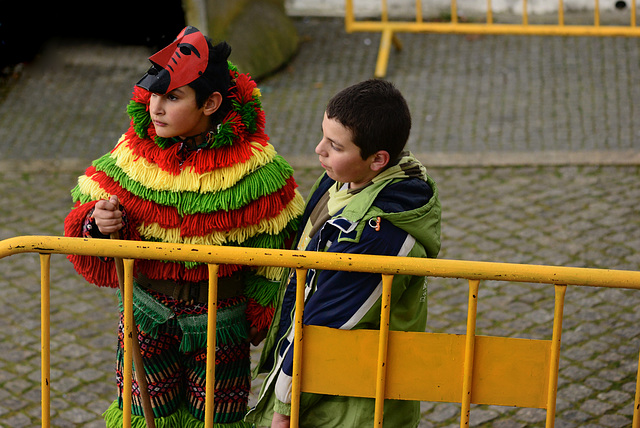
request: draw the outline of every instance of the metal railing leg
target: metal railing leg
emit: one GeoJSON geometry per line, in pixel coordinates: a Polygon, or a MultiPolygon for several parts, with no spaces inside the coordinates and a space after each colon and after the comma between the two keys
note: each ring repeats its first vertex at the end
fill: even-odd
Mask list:
{"type": "Polygon", "coordinates": [[[475,340],[477,308],[477,302],[479,286],[479,280],[469,280],[468,310],[467,317],[467,326],[463,378],[463,382],[461,402],[461,420],[460,424],[461,428],[469,427],[470,407],[472,388],[473,367],[475,352],[475,340]]]}
{"type": "Polygon", "coordinates": [[[40,254],[41,270],[41,400],[42,422],[42,427],[50,428],[50,258],[51,254],[40,254]]]}
{"type": "Polygon", "coordinates": [[[216,334],[217,312],[218,272],[220,266],[216,264],[208,264],[209,280],[208,309],[207,340],[206,381],[205,414],[205,428],[212,428],[214,421],[215,376],[215,366],[216,334]]]}
{"type": "Polygon", "coordinates": [[[555,416],[558,377],[563,317],[564,302],[566,291],[566,285],[555,285],[555,297],[554,320],[553,327],[549,373],[549,385],[547,395],[547,407],[546,428],[554,428],[555,416]]]}
{"type": "Polygon", "coordinates": [[[295,318],[294,325],[294,353],[292,379],[292,394],[291,405],[290,426],[293,428],[298,428],[299,422],[301,382],[302,354],[302,341],[303,339],[302,328],[304,305],[305,289],[307,269],[296,269],[296,275],[297,279],[296,292],[295,318]]]}

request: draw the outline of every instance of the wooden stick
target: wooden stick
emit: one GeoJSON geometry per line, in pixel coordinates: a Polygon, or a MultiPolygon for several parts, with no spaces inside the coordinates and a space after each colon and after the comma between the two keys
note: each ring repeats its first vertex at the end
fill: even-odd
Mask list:
{"type": "MultiPolygon", "coordinates": [[[[141,351],[140,352],[139,333],[137,325],[134,318],[133,327],[133,331],[135,338],[133,341],[133,356],[136,378],[140,392],[144,416],[147,428],[155,428],[155,422],[148,390],[148,385],[145,374],[141,351]]],[[[114,258],[121,296],[124,298],[124,266],[122,258],[114,257],[114,258]]],[[[110,234],[110,239],[120,239],[119,232],[117,231],[110,234]]]]}

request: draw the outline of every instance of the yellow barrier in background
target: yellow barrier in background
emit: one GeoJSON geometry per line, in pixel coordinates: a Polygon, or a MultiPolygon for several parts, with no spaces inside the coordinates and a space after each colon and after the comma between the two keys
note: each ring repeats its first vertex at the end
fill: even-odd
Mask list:
{"type": "MultiPolygon", "coordinates": [[[[640,289],[640,272],[615,270],[415,258],[224,247],[40,236],[23,236],[0,241],[0,258],[21,253],[40,253],[42,300],[41,308],[42,392],[42,427],[50,427],[49,271],[51,254],[71,254],[121,258],[125,260],[125,297],[131,298],[133,259],[146,259],[201,262],[209,265],[210,303],[215,301],[217,289],[217,264],[240,264],[252,266],[279,266],[298,269],[301,285],[308,269],[336,270],[381,273],[383,277],[383,302],[388,302],[393,274],[401,274],[468,279],[470,284],[466,335],[398,332],[388,330],[389,304],[382,304],[381,330],[346,331],[306,325],[302,339],[303,287],[299,285],[296,318],[293,397],[292,408],[292,426],[296,428],[299,415],[299,396],[301,391],[371,397],[376,399],[376,426],[382,426],[384,398],[461,403],[461,427],[468,426],[470,403],[542,408],[547,410],[547,428],[554,425],[560,345],[565,292],[567,285],[636,289],[640,289]],[[475,335],[476,310],[480,280],[553,284],[556,292],[552,340],[535,340],[475,335]],[[416,373],[414,363],[410,372],[403,368],[406,359],[416,359],[425,370],[416,373]],[[374,357],[369,351],[379,349],[374,357]]],[[[207,382],[205,427],[212,427],[213,397],[210,388],[214,382],[207,382]]],[[[637,376],[634,406],[633,427],[640,428],[640,376],[637,376]]],[[[208,379],[215,376],[215,359],[208,358],[208,379]]],[[[215,311],[210,311],[208,332],[215,331],[215,311]]],[[[215,352],[215,334],[209,334],[208,352],[215,352]]],[[[132,367],[126,364],[125,383],[131,385],[132,367]]],[[[125,353],[131,353],[131,344],[125,341],[125,353]]],[[[131,311],[131,305],[125,303],[126,310],[131,311]]],[[[125,417],[124,427],[131,426],[125,417]]]]}
{"type": "Polygon", "coordinates": [[[563,0],[558,0],[558,22],[554,25],[530,24],[527,4],[527,0],[522,0],[522,24],[494,23],[491,0],[486,0],[486,19],[485,23],[477,22],[459,22],[456,0],[451,0],[450,7],[451,22],[428,22],[423,20],[422,0],[415,0],[415,21],[393,21],[389,19],[387,0],[381,0],[381,16],[379,21],[369,20],[356,20],[355,16],[353,0],[346,0],[345,9],[345,28],[347,33],[358,32],[381,32],[381,37],[377,61],[374,76],[380,78],[385,78],[389,59],[391,43],[400,51],[403,46],[395,34],[400,32],[419,33],[478,34],[509,35],[579,36],[640,36],[640,28],[636,26],[636,0],[630,0],[630,22],[628,26],[613,25],[601,25],[599,0],[594,0],[594,16],[592,25],[566,25],[565,21],[563,0]]]}

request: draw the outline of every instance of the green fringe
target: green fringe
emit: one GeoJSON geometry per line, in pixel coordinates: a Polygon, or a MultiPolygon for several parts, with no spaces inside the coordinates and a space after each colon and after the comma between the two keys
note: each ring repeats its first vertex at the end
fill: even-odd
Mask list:
{"type": "MultiPolygon", "coordinates": [[[[133,294],[134,317],[141,330],[153,337],[157,337],[157,330],[160,325],[165,323],[173,316],[173,312],[168,308],[161,304],[152,296],[136,284],[134,287],[133,294]]],[[[117,293],[119,304],[119,310],[123,311],[122,297],[119,288],[117,293]]]]}
{"type": "Polygon", "coordinates": [[[76,202],[82,199],[83,199],[83,194],[80,189],[78,184],[71,190],[71,195],[73,203],[74,202],[76,202]]]}
{"type": "MultiPolygon", "coordinates": [[[[171,415],[166,417],[159,417],[154,419],[156,428],[204,428],[204,422],[193,417],[183,405],[175,412],[171,415]]],[[[106,428],[123,428],[123,412],[119,407],[118,400],[115,400],[103,414],[104,419],[106,423],[106,428]]],[[[241,420],[233,423],[214,423],[213,428],[252,428],[253,425],[241,420]]],[[[132,415],[131,424],[131,428],[146,428],[146,423],[143,416],[132,415]]]]}
{"type": "Polygon", "coordinates": [[[215,136],[209,148],[219,148],[225,146],[231,146],[238,137],[234,132],[234,128],[231,123],[227,122],[222,122],[216,132],[215,136]]]}
{"type": "Polygon", "coordinates": [[[245,289],[245,295],[253,299],[262,306],[268,306],[276,301],[280,285],[280,281],[273,281],[260,275],[254,274],[247,275],[245,289]]]}
{"type": "MultiPolygon", "coordinates": [[[[216,320],[216,344],[235,344],[247,339],[248,337],[249,328],[245,313],[246,311],[246,303],[241,304],[218,310],[216,320]]],[[[207,328],[208,314],[191,316],[183,316],[177,318],[183,334],[180,347],[181,352],[191,352],[206,347],[207,343],[207,328]]]]}
{"type": "Polygon", "coordinates": [[[128,105],[126,109],[127,113],[133,122],[133,128],[137,135],[141,138],[148,138],[148,128],[151,123],[151,118],[149,113],[145,104],[141,103],[131,100],[128,105]]]}
{"type": "MultiPolygon", "coordinates": [[[[158,191],[146,188],[139,183],[129,178],[116,164],[116,159],[109,155],[105,155],[93,162],[96,169],[104,172],[128,191],[140,198],[153,201],[158,204],[176,207],[181,215],[199,213],[208,213],[222,210],[227,211],[238,209],[259,198],[278,191],[286,184],[286,180],[293,175],[293,169],[280,155],[276,155],[273,160],[242,179],[233,187],[216,192],[203,193],[197,192],[186,192],[158,191]]],[[[91,200],[90,195],[76,195],[81,202],[85,203],[91,200]]]]}
{"type": "Polygon", "coordinates": [[[255,133],[257,126],[256,119],[259,113],[256,111],[256,107],[260,108],[260,103],[256,100],[251,100],[246,103],[241,105],[237,100],[232,101],[233,109],[240,114],[243,123],[247,129],[251,134],[255,133]]]}

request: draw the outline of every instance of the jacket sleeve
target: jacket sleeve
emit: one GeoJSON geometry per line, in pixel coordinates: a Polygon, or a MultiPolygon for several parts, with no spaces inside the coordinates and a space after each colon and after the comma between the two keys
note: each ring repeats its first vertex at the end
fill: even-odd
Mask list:
{"type": "MultiPolygon", "coordinates": [[[[307,325],[315,325],[343,329],[353,329],[379,300],[382,293],[381,274],[335,271],[316,271],[310,270],[306,279],[307,288],[314,284],[316,289],[311,291],[306,301],[303,322],[307,325]]],[[[415,239],[406,232],[383,220],[379,231],[366,225],[359,242],[334,242],[330,248],[331,252],[401,256],[406,256],[415,244],[415,239]]],[[[283,342],[281,353],[283,357],[282,365],[275,384],[276,399],[282,404],[290,404],[291,392],[291,381],[293,362],[293,332],[283,342]]],[[[295,293],[295,284],[290,284],[286,293],[295,293]]],[[[379,328],[379,323],[371,328],[379,328]]]]}

